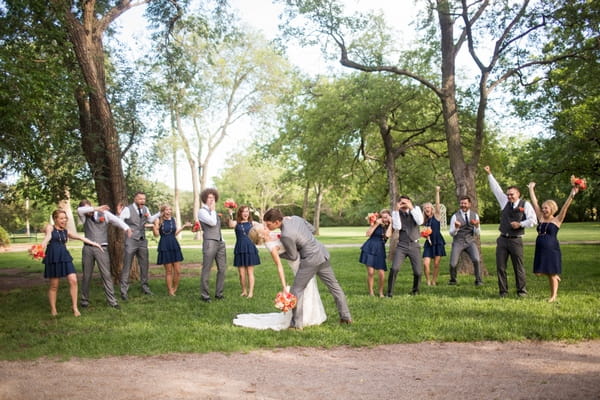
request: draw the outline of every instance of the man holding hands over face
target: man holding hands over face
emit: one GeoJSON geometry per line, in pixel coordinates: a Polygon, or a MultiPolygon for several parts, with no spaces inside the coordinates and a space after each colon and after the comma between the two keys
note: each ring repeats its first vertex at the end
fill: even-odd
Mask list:
{"type": "Polygon", "coordinates": [[[415,295],[419,293],[419,285],[422,273],[421,260],[421,254],[419,242],[420,232],[419,227],[423,222],[423,214],[419,206],[414,206],[411,199],[406,196],[401,196],[397,202],[396,206],[396,210],[392,211],[392,223],[393,229],[399,231],[398,241],[393,260],[393,265],[388,277],[388,282],[387,297],[392,297],[395,283],[397,275],[403,262],[406,257],[410,259],[413,271],[413,285],[411,294],[415,295]]]}

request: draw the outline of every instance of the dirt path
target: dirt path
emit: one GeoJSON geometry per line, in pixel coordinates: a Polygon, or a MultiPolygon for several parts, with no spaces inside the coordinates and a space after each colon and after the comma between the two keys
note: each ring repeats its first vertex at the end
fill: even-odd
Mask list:
{"type": "Polygon", "coordinates": [[[331,349],[297,348],[255,351],[244,354],[174,354],[152,357],[113,357],[96,360],[73,359],[65,362],[42,360],[27,362],[0,361],[0,399],[85,399],[89,400],[184,399],[490,399],[598,399],[600,392],[600,340],[575,344],[523,342],[441,343],[403,344],[366,348],[339,348],[331,349]]]}

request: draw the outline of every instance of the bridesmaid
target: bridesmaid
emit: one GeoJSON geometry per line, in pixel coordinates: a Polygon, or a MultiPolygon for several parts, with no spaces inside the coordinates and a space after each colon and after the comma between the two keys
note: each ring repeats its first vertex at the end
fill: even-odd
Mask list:
{"type": "Polygon", "coordinates": [[[440,194],[440,187],[436,185],[435,206],[435,210],[431,203],[427,203],[423,204],[424,221],[423,225],[431,229],[431,233],[425,243],[423,253],[423,263],[426,280],[428,286],[436,286],[439,272],[440,261],[442,256],[446,256],[445,247],[445,241],[441,232],[441,217],[440,194]],[[430,275],[430,265],[433,258],[433,276],[430,275]]]}
{"type": "Polygon", "coordinates": [[[164,265],[165,271],[165,280],[169,296],[175,296],[178,289],[181,272],[181,261],[183,261],[183,255],[179,244],[176,237],[181,231],[187,227],[191,227],[191,223],[188,222],[178,229],[175,221],[172,217],[172,206],[165,204],[160,207],[160,217],[154,221],[153,228],[154,237],[160,236],[157,251],[157,264],[164,265]]]}
{"type": "Polygon", "coordinates": [[[557,235],[568,209],[579,189],[578,185],[574,185],[567,199],[563,205],[558,215],[554,216],[558,210],[558,204],[553,200],[547,200],[543,202],[541,209],[534,191],[535,185],[535,181],[528,184],[531,202],[539,222],[537,228],[538,235],[536,239],[533,272],[538,276],[547,275],[550,287],[550,297],[547,302],[552,302],[556,301],[559,282],[561,281],[560,275],[562,272],[562,267],[561,252],[557,235]]]}
{"type": "Polygon", "coordinates": [[[77,307],[78,285],[76,273],[73,263],[73,259],[66,246],[68,239],[75,239],[83,241],[87,245],[97,247],[103,251],[101,245],[75,233],[68,232],[66,228],[68,218],[65,211],[61,210],[55,210],[52,214],[54,225],[48,224],[46,227],[46,233],[41,245],[45,252],[45,256],[43,262],[45,266],[44,277],[49,279],[48,299],[49,299],[51,315],[56,316],[57,314],[56,303],[59,284],[59,279],[66,276],[69,283],[73,314],[77,317],[81,315],[77,307]]]}
{"type": "Polygon", "coordinates": [[[260,260],[257,247],[252,240],[248,237],[248,232],[258,223],[251,219],[249,206],[240,206],[237,211],[236,220],[230,219],[229,226],[235,229],[236,239],[236,243],[234,249],[234,265],[238,270],[239,278],[242,291],[241,296],[244,297],[252,298],[255,284],[254,267],[260,264],[260,260]]]}
{"type": "Polygon", "coordinates": [[[384,280],[385,270],[387,272],[385,243],[392,233],[391,214],[389,210],[385,209],[380,212],[380,217],[370,222],[370,226],[366,233],[369,238],[361,247],[361,251],[359,261],[367,267],[367,283],[370,296],[374,296],[374,274],[377,269],[378,279],[378,285],[379,297],[384,297],[384,280]]]}

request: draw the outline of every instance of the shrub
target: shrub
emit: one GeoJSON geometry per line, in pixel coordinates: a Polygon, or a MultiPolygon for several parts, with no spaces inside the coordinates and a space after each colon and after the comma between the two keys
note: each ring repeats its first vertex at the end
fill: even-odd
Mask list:
{"type": "Polygon", "coordinates": [[[8,233],[4,228],[0,226],[0,248],[2,247],[6,247],[10,246],[10,238],[8,233]]]}

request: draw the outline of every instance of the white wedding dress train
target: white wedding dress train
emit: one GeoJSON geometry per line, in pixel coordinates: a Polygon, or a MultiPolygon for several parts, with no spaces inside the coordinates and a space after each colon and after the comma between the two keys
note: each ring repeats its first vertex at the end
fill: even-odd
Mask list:
{"type": "MultiPolygon", "coordinates": [[[[292,311],[286,312],[279,312],[255,314],[239,314],[233,321],[233,325],[262,330],[270,329],[275,330],[281,330],[286,329],[290,326],[292,317],[292,311]]],[[[306,326],[319,325],[326,320],[326,314],[320,296],[315,276],[310,280],[305,289],[303,296],[303,321],[302,326],[306,326]]],[[[264,245],[270,250],[277,246],[280,248],[280,253],[284,251],[280,241],[279,240],[265,243],[264,245]]],[[[299,266],[299,260],[293,262],[289,261],[288,263],[294,274],[296,274],[299,266]]]]}

